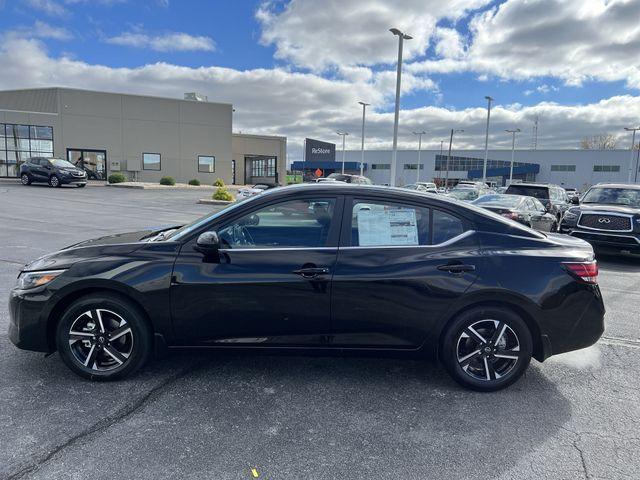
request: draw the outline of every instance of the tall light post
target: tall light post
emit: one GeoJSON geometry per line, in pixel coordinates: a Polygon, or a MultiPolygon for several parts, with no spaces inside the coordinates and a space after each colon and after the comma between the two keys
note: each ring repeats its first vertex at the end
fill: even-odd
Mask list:
{"type": "Polygon", "coordinates": [[[486,134],[485,137],[485,152],[483,168],[483,175],[482,182],[486,183],[488,156],[488,148],[489,126],[490,118],[491,104],[494,99],[489,96],[485,96],[488,102],[487,109],[486,134]]]}
{"type": "Polygon", "coordinates": [[[339,135],[342,136],[342,167],[341,171],[343,175],[345,172],[345,142],[346,136],[350,134],[347,132],[335,132],[339,135]]]}
{"type": "Polygon", "coordinates": [[[454,133],[461,133],[465,131],[461,129],[456,130],[452,129],[451,128],[450,137],[448,155],[446,165],[446,169],[445,186],[444,184],[445,190],[448,186],[449,168],[451,156],[452,146],[452,142],[454,133]]]}
{"type": "Polygon", "coordinates": [[[419,141],[418,150],[417,167],[417,171],[416,182],[418,182],[420,177],[420,167],[421,147],[421,141],[422,135],[426,134],[426,132],[425,131],[422,131],[418,132],[411,132],[415,135],[418,135],[419,141]]]}
{"type": "MultiPolygon", "coordinates": [[[[441,140],[440,143],[440,161],[442,161],[443,153],[443,146],[444,140],[441,140]]],[[[440,173],[438,177],[436,177],[440,179],[441,182],[442,176],[442,169],[440,169],[440,173]]]]}
{"type": "Polygon", "coordinates": [[[362,122],[361,145],[361,154],[360,171],[360,175],[363,176],[364,172],[364,154],[365,132],[365,117],[366,107],[371,105],[362,101],[357,102],[362,106],[362,122]]]}
{"type": "Polygon", "coordinates": [[[640,127],[625,127],[625,131],[632,131],[632,140],[630,150],[630,157],[628,171],[628,183],[632,183],[632,175],[634,155],[635,139],[636,131],[640,130],[640,127]]]}
{"type": "Polygon", "coordinates": [[[509,130],[510,129],[504,130],[508,133],[512,133],[512,149],[511,162],[510,169],[509,184],[511,184],[513,180],[514,159],[515,153],[515,134],[521,131],[518,127],[517,129],[509,130]]]}
{"type": "Polygon", "coordinates": [[[391,28],[390,32],[399,37],[397,68],[396,88],[395,107],[393,143],[392,156],[390,168],[391,177],[390,182],[390,186],[394,187],[396,182],[395,178],[397,151],[397,141],[399,117],[401,81],[402,59],[403,45],[403,41],[412,39],[412,37],[402,32],[396,28],[391,28]]]}

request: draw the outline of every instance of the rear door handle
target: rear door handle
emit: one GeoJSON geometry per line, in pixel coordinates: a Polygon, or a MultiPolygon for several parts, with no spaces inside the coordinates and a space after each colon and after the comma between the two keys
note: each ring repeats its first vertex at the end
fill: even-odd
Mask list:
{"type": "Polygon", "coordinates": [[[475,271],[476,268],[475,265],[461,264],[449,264],[445,265],[441,265],[436,268],[441,271],[445,271],[449,273],[457,273],[470,272],[475,271]]]}
{"type": "Polygon", "coordinates": [[[305,278],[314,278],[318,276],[318,275],[329,274],[330,271],[329,268],[323,267],[306,267],[308,268],[303,268],[295,270],[292,273],[299,275],[305,278]]]}

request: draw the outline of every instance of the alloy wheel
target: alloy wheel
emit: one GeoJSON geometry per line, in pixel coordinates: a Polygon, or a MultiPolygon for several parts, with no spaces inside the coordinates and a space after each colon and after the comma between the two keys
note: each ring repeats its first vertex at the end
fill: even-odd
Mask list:
{"type": "Polygon", "coordinates": [[[75,360],[85,367],[98,371],[109,371],[118,368],[126,363],[133,351],[134,341],[133,332],[128,322],[121,316],[111,310],[103,309],[92,309],[84,312],[77,317],[71,325],[68,336],[69,346],[75,360]]]}
{"type": "Polygon", "coordinates": [[[27,174],[22,174],[21,177],[21,183],[24,185],[28,185],[29,183],[29,178],[27,174]]]}
{"type": "Polygon", "coordinates": [[[503,321],[488,319],[475,322],[464,329],[458,338],[456,346],[457,361],[461,369],[473,379],[487,382],[497,380],[506,376],[514,369],[521,356],[520,341],[514,330],[503,321]]]}
{"type": "Polygon", "coordinates": [[[58,186],[59,182],[58,178],[56,176],[52,176],[50,180],[50,182],[51,186],[56,187],[58,186]]]}

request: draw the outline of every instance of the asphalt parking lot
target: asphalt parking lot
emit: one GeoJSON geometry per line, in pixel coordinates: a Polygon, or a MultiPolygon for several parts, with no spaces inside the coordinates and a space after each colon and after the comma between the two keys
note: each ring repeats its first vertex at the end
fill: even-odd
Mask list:
{"type": "Polygon", "coordinates": [[[148,365],[133,378],[117,383],[91,383],[73,375],[55,354],[49,357],[16,349],[7,338],[7,295],[21,266],[31,259],[86,238],[157,225],[186,222],[213,209],[195,202],[203,192],[126,190],[100,186],[55,189],[2,182],[0,192],[0,478],[137,478],[254,479],[253,468],[264,479],[436,478],[557,479],[603,479],[636,478],[640,469],[640,375],[640,260],[600,258],[600,281],[607,308],[605,337],[595,346],[532,365],[525,377],[509,389],[488,395],[461,390],[438,366],[416,361],[386,359],[215,355],[204,353],[176,354],[148,365]]]}

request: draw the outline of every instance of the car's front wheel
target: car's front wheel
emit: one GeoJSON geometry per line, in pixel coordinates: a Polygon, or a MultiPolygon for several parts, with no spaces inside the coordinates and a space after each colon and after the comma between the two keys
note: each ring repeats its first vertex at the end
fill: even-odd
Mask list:
{"type": "Polygon", "coordinates": [[[49,185],[52,187],[60,187],[61,185],[60,179],[55,175],[52,175],[49,179],[49,185]]]}
{"type": "Polygon", "coordinates": [[[21,183],[26,186],[31,184],[32,181],[30,176],[26,173],[23,173],[21,176],[21,183]]]}
{"type": "Polygon", "coordinates": [[[480,391],[495,391],[506,387],[518,380],[528,367],[532,353],[532,341],[531,334],[525,322],[510,309],[499,307],[477,307],[464,312],[454,320],[444,334],[441,353],[443,362],[452,378],[465,387],[480,391]]]}
{"type": "Polygon", "coordinates": [[[125,298],[118,295],[105,293],[86,296],[75,301],[65,311],[57,327],[56,334],[57,348],[64,363],[73,371],[80,376],[94,380],[108,380],[126,377],[141,367],[147,360],[151,352],[152,334],[149,326],[139,309],[125,298]]]}

